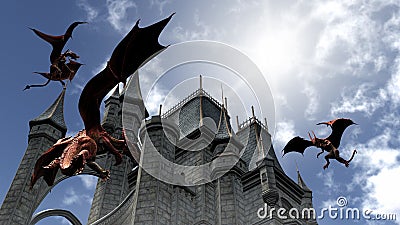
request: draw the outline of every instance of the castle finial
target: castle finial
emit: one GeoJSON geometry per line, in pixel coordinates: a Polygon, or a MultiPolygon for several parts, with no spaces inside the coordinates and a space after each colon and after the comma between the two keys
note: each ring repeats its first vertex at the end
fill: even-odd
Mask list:
{"type": "Polygon", "coordinates": [[[203,85],[202,82],[203,84],[202,79],[202,75],[200,75],[199,78],[200,86],[200,90],[203,90],[203,85]]]}
{"type": "Polygon", "coordinates": [[[297,161],[296,163],[296,167],[298,179],[298,184],[303,190],[307,191],[311,191],[307,186],[304,181],[302,177],[301,176],[300,172],[297,165],[297,161]]]}
{"type": "Polygon", "coordinates": [[[49,108],[45,110],[42,114],[37,117],[29,122],[31,129],[33,125],[40,124],[46,122],[47,122],[55,126],[60,129],[65,133],[67,129],[64,119],[64,108],[63,110],[64,104],[64,98],[66,90],[64,87],[62,91],[60,94],[57,98],[49,108]]]}
{"type": "Polygon", "coordinates": [[[159,116],[161,116],[162,108],[162,104],[160,104],[159,109],[159,116]]]}
{"type": "Polygon", "coordinates": [[[251,106],[252,113],[252,117],[255,118],[254,106],[251,106]]]}
{"type": "Polygon", "coordinates": [[[237,114],[236,118],[237,128],[239,131],[240,127],[239,120],[239,116],[237,114]]]}
{"type": "Polygon", "coordinates": [[[222,103],[223,108],[225,108],[224,99],[224,95],[222,83],[221,82],[221,87],[220,85],[221,89],[222,103]]]}

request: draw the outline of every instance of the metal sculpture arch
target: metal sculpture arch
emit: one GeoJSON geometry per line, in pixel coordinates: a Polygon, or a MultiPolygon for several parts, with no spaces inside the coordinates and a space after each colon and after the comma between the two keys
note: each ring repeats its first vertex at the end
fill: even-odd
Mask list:
{"type": "MultiPolygon", "coordinates": [[[[82,173],[81,173],[77,175],[71,176],[62,175],[57,177],[56,178],[54,182],[53,186],[46,186],[44,191],[38,196],[39,201],[38,201],[36,206],[34,210],[33,211],[37,210],[36,209],[47,195],[54,187],[62,181],[71,177],[73,177],[83,175],[92,175],[98,177],[100,177],[98,173],[91,169],[87,167],[86,166],[82,173]]],[[[97,155],[96,157],[96,161],[100,161],[100,160],[108,155],[105,154],[101,154],[103,155],[97,155]]]]}
{"type": "Polygon", "coordinates": [[[33,216],[29,224],[29,225],[33,225],[43,219],[54,216],[60,216],[65,218],[74,225],[82,225],[82,224],[77,217],[70,212],[71,211],[60,209],[49,209],[40,212],[33,216]]]}

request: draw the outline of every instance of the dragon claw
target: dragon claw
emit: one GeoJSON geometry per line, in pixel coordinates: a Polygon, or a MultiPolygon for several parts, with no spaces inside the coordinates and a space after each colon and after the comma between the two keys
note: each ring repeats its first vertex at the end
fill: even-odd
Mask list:
{"type": "Polygon", "coordinates": [[[122,154],[118,152],[115,156],[115,161],[116,159],[115,165],[114,163],[115,166],[121,164],[122,162],[122,154]]]}
{"type": "Polygon", "coordinates": [[[99,175],[102,180],[104,181],[110,179],[110,171],[108,170],[103,170],[99,175]]]}

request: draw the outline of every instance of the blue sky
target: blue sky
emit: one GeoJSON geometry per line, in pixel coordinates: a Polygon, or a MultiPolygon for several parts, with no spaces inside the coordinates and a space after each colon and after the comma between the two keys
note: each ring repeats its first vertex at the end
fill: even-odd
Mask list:
{"type": "MultiPolygon", "coordinates": [[[[62,34],[72,21],[89,21],[87,25],[81,25],[75,29],[73,37],[65,46],[81,55],[80,61],[85,64],[68,87],[65,102],[65,118],[70,135],[83,127],[76,107],[80,92],[85,83],[104,66],[116,44],[140,17],[142,26],[148,25],[165,17],[173,12],[177,13],[161,35],[160,42],[165,45],[192,40],[213,40],[229,44],[247,54],[260,69],[269,83],[275,100],[276,114],[276,123],[268,126],[275,126],[274,145],[278,155],[286,142],[296,135],[306,136],[308,130],[315,130],[318,136],[327,135],[329,128],[314,126],[317,122],[330,120],[336,117],[349,117],[361,125],[351,127],[345,132],[341,148],[346,158],[355,147],[359,151],[348,169],[333,161],[328,171],[321,170],[325,160],[315,158],[316,150],[309,150],[304,156],[291,154],[279,159],[284,169],[291,178],[296,179],[295,160],[298,165],[305,181],[314,192],[314,207],[319,209],[330,204],[335,205],[336,197],[345,196],[349,201],[349,207],[369,208],[384,213],[396,213],[400,216],[400,199],[397,194],[400,184],[396,179],[400,174],[400,121],[399,116],[400,94],[400,3],[396,1],[356,1],[336,0],[328,1],[258,0],[184,1],[152,0],[148,1],[104,0],[52,1],[48,0],[39,2],[25,1],[5,1],[0,10],[2,32],[1,51],[1,101],[3,105],[0,118],[3,128],[2,145],[0,198],[2,202],[16,171],[27,145],[28,121],[36,117],[47,108],[61,91],[60,83],[52,83],[45,88],[22,91],[26,84],[45,82],[32,71],[48,71],[50,46],[32,33],[27,27],[32,27],[51,34],[62,34]]],[[[71,209],[85,223],[95,182],[92,178],[85,176],[72,178],[59,184],[43,202],[39,209],[55,207],[71,209]]],[[[150,111],[155,113],[159,104],[164,102],[163,96],[169,93],[168,79],[163,80],[146,104],[150,111]]],[[[218,99],[221,91],[209,82],[209,89],[204,83],[204,88],[218,99]]],[[[358,221],[338,221],[323,219],[318,224],[352,224],[358,221]]],[[[172,99],[180,99],[193,90],[186,90],[169,95],[172,99]]],[[[235,112],[235,104],[228,104],[230,112],[235,112]]],[[[143,90],[150,89],[144,77],[143,90]]],[[[46,219],[42,224],[61,219],[46,219]]],[[[396,224],[391,221],[375,224],[396,224]]],[[[192,77],[197,77],[200,72],[196,71],[192,77]]],[[[357,224],[366,224],[365,220],[357,224]]],[[[228,89],[226,96],[230,98],[228,89]]]]}

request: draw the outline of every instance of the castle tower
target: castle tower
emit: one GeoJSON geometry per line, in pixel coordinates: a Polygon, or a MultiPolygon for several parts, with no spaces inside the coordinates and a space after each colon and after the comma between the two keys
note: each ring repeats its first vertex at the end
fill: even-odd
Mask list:
{"type": "MultiPolygon", "coordinates": [[[[118,87],[105,102],[103,125],[114,137],[121,138],[122,128],[130,134],[132,145],[141,147],[141,153],[134,153],[142,166],[138,166],[132,158],[125,156],[121,165],[114,166],[114,157],[104,152],[99,151],[96,160],[102,167],[111,171],[111,179],[105,182],[98,180],[87,224],[153,224],[157,225],[216,224],[220,225],[225,224],[316,224],[315,220],[310,218],[290,219],[282,219],[275,213],[265,216],[260,216],[260,210],[266,212],[265,206],[270,207],[301,210],[312,206],[312,193],[298,172],[298,183],[291,180],[284,172],[275,154],[266,122],[262,123],[255,114],[238,125],[236,132],[232,129],[226,99],[220,103],[204,90],[202,86],[176,105],[161,115],[154,116],[150,119],[144,120],[147,115],[140,92],[138,77],[136,73],[129,82],[133,88],[128,91],[124,89],[120,95],[118,87]],[[196,166],[207,165],[208,171],[202,171],[211,178],[208,179],[195,171],[177,171],[170,165],[165,165],[154,159],[157,154],[169,161],[181,165],[196,166]],[[192,180],[193,186],[185,186],[167,183],[152,176],[148,169],[156,170],[158,177],[177,175],[180,181],[192,180]],[[150,143],[157,151],[149,151],[150,143]]],[[[0,224],[27,224],[35,210],[50,189],[41,178],[31,192],[28,187],[30,175],[36,160],[44,150],[65,135],[66,129],[63,117],[63,101],[65,89],[51,107],[38,117],[30,122],[30,128],[28,148],[0,211],[0,224]]],[[[52,210],[53,216],[63,210],[52,210]]],[[[58,180],[64,179],[59,175],[58,180]]],[[[85,174],[92,174],[89,170],[85,174]]]]}
{"type": "MultiPolygon", "coordinates": [[[[297,168],[298,184],[304,191],[303,197],[301,203],[301,211],[311,209],[313,208],[312,197],[312,192],[305,183],[301,175],[299,170],[297,168]]],[[[310,215],[310,217],[308,218],[304,218],[304,220],[307,224],[312,225],[318,224],[316,222],[316,221],[317,220],[312,217],[317,215],[310,215]]]]}
{"type": "MultiPolygon", "coordinates": [[[[135,185],[131,183],[129,177],[137,163],[129,157],[123,154],[123,162],[119,165],[115,165],[115,160],[113,154],[98,152],[96,160],[102,161],[104,168],[110,170],[110,179],[106,181],[98,180],[95,193],[93,199],[88,220],[88,224],[101,222],[107,224],[102,219],[115,209],[131,192],[135,185]]],[[[122,139],[122,118],[123,104],[129,104],[129,107],[133,110],[127,110],[124,114],[129,122],[127,129],[137,132],[136,135],[131,135],[137,138],[137,135],[141,122],[146,114],[146,110],[144,106],[140,90],[138,76],[136,73],[129,82],[130,90],[136,90],[136,92],[126,92],[125,88],[120,95],[119,86],[118,86],[109,98],[105,100],[105,110],[102,125],[108,133],[119,139],[122,139]]]]}
{"type": "MultiPolygon", "coordinates": [[[[123,154],[123,159],[121,164],[115,165],[115,159],[113,155],[107,152],[97,152],[96,161],[99,161],[104,167],[102,168],[109,170],[111,179],[106,181],[98,180],[88,219],[88,225],[104,217],[119,205],[129,193],[131,191],[131,187],[128,181],[128,175],[136,164],[136,163],[127,156],[123,154]]],[[[105,108],[102,125],[108,133],[118,139],[122,139],[122,104],[124,97],[124,93],[120,94],[119,87],[118,84],[109,98],[105,100],[105,108]]]]}
{"type": "MultiPolygon", "coordinates": [[[[259,217],[257,213],[266,206],[270,207],[290,209],[294,208],[300,210],[312,203],[310,196],[312,192],[305,186],[304,182],[299,184],[290,179],[284,172],[278,161],[271,142],[271,136],[268,131],[268,127],[253,115],[238,126],[238,131],[234,132],[231,126],[226,101],[222,104],[209,95],[202,86],[186,98],[160,116],[153,116],[141,129],[141,138],[146,132],[150,137],[142,141],[142,151],[147,151],[147,147],[151,142],[162,156],[168,160],[177,164],[199,166],[209,163],[210,176],[214,178],[211,182],[204,182],[196,177],[197,174],[181,174],[186,179],[198,180],[199,184],[191,186],[183,186],[168,184],[153,177],[141,168],[135,171],[136,185],[130,223],[141,224],[286,224],[310,224],[310,220],[299,219],[280,219],[276,213],[270,216],[259,217]],[[236,162],[233,167],[225,162],[236,162]],[[175,138],[166,138],[168,136],[175,138]]],[[[142,162],[145,168],[155,167],[161,168],[161,164],[149,157],[142,162]]],[[[170,173],[174,169],[163,167],[158,173],[170,173]]]]}
{"type": "Polygon", "coordinates": [[[44,151],[50,147],[59,139],[65,136],[67,129],[64,120],[63,109],[65,90],[64,88],[61,93],[51,106],[36,118],[29,122],[30,130],[28,138],[28,146],[19,166],[15,176],[3,203],[0,210],[0,224],[19,224],[24,225],[29,223],[33,213],[36,209],[49,190],[49,189],[45,183],[41,178],[30,191],[29,187],[30,178],[36,161],[44,151]]]}
{"type": "Polygon", "coordinates": [[[244,195],[241,185],[241,177],[245,172],[245,167],[243,161],[240,160],[240,153],[244,146],[233,131],[230,124],[227,109],[227,99],[222,97],[223,102],[221,110],[221,114],[218,126],[217,133],[213,142],[215,143],[214,156],[218,158],[218,161],[215,161],[212,172],[218,177],[214,182],[215,186],[216,212],[216,219],[215,223],[220,225],[225,224],[227,225],[232,224],[245,224],[244,195]],[[232,167],[229,162],[233,161],[237,161],[239,162],[232,167]]]}

